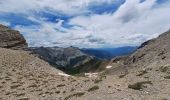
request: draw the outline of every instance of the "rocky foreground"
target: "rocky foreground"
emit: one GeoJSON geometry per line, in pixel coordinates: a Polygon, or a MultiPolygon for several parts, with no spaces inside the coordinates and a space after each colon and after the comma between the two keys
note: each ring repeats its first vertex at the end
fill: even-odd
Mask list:
{"type": "MultiPolygon", "coordinates": [[[[46,62],[33,55],[26,51],[20,50],[13,50],[4,48],[0,48],[0,100],[169,100],[170,98],[170,43],[170,30],[157,38],[147,42],[142,45],[135,53],[130,56],[126,57],[122,57],[113,59],[107,67],[106,65],[106,69],[99,73],[91,73],[89,74],[85,73],[90,77],[84,76],[70,76],[58,70],[51,66],[46,62]]],[[[0,34],[2,34],[1,30],[0,34]]]]}

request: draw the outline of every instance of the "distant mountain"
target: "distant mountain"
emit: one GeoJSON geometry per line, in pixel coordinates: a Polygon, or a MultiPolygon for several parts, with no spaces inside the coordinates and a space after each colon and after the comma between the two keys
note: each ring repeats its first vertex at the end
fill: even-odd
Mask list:
{"type": "MultiPolygon", "coordinates": [[[[23,42],[24,38],[18,33],[14,32],[8,28],[2,26],[0,29],[0,95],[0,99],[7,100],[30,100],[34,99],[47,100],[87,100],[97,100],[101,98],[105,100],[121,100],[125,99],[132,100],[168,100],[170,97],[170,43],[170,30],[164,33],[158,37],[154,39],[145,42],[131,54],[127,56],[117,57],[113,58],[110,62],[108,61],[98,59],[83,52],[79,48],[71,47],[66,48],[54,47],[43,47],[29,48],[32,50],[45,60],[48,61],[45,62],[34,55],[29,52],[31,51],[24,51],[23,49],[15,50],[11,50],[14,48],[22,48],[26,46],[26,42],[27,41],[23,42]],[[92,72],[83,74],[87,77],[80,77],[72,76],[68,75],[57,69],[50,66],[47,62],[51,63],[58,68],[64,68],[68,71],[75,72],[73,73],[82,72],[92,72]],[[92,73],[95,71],[97,71],[96,73],[92,73]]],[[[114,50],[106,48],[106,51],[113,51],[114,50]]],[[[119,50],[122,55],[123,50],[119,50]]],[[[103,48],[102,51],[105,51],[103,48]]]]}
{"type": "Polygon", "coordinates": [[[93,56],[100,59],[111,59],[117,56],[129,55],[130,54],[134,52],[137,48],[136,46],[132,47],[133,46],[124,46],[126,47],[111,48],[85,48],[80,50],[85,53],[93,56]]]}
{"type": "Polygon", "coordinates": [[[100,65],[102,65],[104,61],[101,60],[96,58],[93,56],[87,54],[83,52],[78,48],[74,47],[69,47],[65,48],[59,47],[33,47],[35,48],[30,48],[33,52],[37,54],[43,59],[48,62],[55,67],[66,72],[66,73],[73,74],[77,74],[75,73],[94,71],[98,70],[99,67],[100,69],[100,65]]]}

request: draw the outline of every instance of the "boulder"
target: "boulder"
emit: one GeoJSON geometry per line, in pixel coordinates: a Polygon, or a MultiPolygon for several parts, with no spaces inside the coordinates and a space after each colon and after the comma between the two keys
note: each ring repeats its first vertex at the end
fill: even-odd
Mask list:
{"type": "Polygon", "coordinates": [[[10,28],[0,24],[0,47],[5,48],[17,49],[26,48],[27,47],[27,43],[24,37],[23,38],[23,34],[22,36],[19,31],[14,30],[10,28]]]}

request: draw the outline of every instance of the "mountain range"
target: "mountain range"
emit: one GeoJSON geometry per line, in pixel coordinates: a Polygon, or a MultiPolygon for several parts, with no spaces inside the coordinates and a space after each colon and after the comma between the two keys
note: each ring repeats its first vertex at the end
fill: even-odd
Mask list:
{"type": "Polygon", "coordinates": [[[113,58],[117,56],[121,56],[128,55],[134,52],[138,47],[136,46],[125,46],[123,47],[108,48],[84,48],[80,50],[85,53],[93,56],[100,59],[108,59],[108,60],[113,58]]]}
{"type": "MultiPolygon", "coordinates": [[[[170,30],[162,34],[158,37],[145,42],[133,52],[131,53],[132,48],[129,53],[125,55],[121,56],[117,56],[109,60],[101,59],[101,58],[84,52],[78,48],[74,47],[63,48],[59,47],[41,47],[29,48],[23,36],[17,31],[5,26],[0,25],[0,100],[57,100],[124,100],[168,100],[170,97],[170,54],[170,30]],[[76,75],[69,72],[68,73],[69,67],[78,69],[78,73],[76,69],[76,71],[76,75]],[[62,69],[63,71],[60,70],[61,66],[63,68],[68,68],[66,71],[62,69]],[[83,74],[77,74],[81,72],[83,74]]],[[[70,69],[73,73],[75,70],[70,69]]]]}

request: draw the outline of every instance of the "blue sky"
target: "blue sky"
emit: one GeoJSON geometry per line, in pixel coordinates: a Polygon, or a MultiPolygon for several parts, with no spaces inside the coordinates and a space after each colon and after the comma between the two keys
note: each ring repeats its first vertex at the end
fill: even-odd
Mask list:
{"type": "Polygon", "coordinates": [[[170,29],[170,13],[169,15],[170,7],[170,0],[0,0],[0,23],[11,27],[18,30],[23,34],[30,46],[60,46],[64,47],[71,46],[75,46],[84,48],[87,47],[91,48],[96,47],[107,47],[130,46],[134,46],[139,45],[143,42],[147,40],[155,37],[166,30],[170,29]]]}

